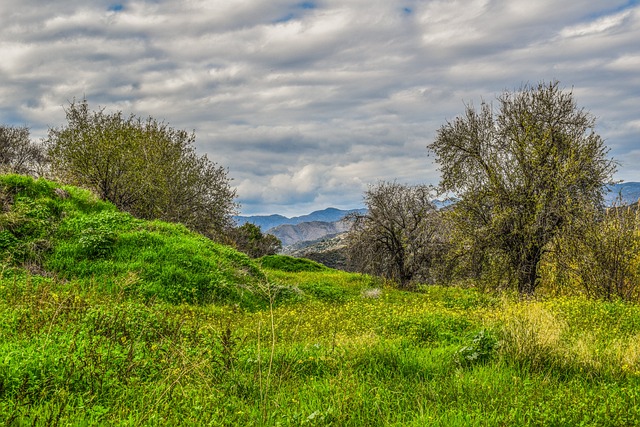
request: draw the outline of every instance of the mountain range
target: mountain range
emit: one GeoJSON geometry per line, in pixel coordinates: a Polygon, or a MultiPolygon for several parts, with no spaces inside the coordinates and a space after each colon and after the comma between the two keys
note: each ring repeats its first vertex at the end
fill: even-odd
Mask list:
{"type": "Polygon", "coordinates": [[[276,227],[283,225],[295,225],[307,222],[334,222],[339,221],[349,214],[354,213],[366,213],[366,208],[358,209],[344,210],[331,207],[322,210],[318,210],[306,215],[289,218],[278,214],[270,215],[242,216],[235,216],[234,219],[239,227],[246,223],[251,223],[260,227],[264,233],[276,227]]]}
{"type": "MultiPolygon", "coordinates": [[[[237,224],[242,225],[248,222],[260,226],[262,231],[276,236],[282,242],[284,252],[298,252],[305,249],[305,247],[331,240],[348,230],[348,223],[340,220],[352,213],[366,213],[366,208],[359,209],[343,210],[332,208],[315,211],[309,214],[290,218],[276,214],[272,215],[238,216],[234,217],[237,224]]],[[[605,196],[605,205],[610,206],[617,204],[636,204],[640,198],[640,182],[625,182],[608,186],[608,191],[605,196]]],[[[445,206],[450,202],[434,201],[439,208],[445,206]]]]}

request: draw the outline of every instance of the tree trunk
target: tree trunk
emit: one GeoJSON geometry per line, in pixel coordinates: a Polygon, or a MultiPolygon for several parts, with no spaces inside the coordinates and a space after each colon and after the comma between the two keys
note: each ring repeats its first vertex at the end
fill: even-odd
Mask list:
{"type": "Polygon", "coordinates": [[[534,247],[528,249],[521,259],[518,274],[518,290],[521,295],[533,295],[538,284],[539,275],[538,274],[538,268],[542,255],[542,253],[538,247],[534,247]]]}

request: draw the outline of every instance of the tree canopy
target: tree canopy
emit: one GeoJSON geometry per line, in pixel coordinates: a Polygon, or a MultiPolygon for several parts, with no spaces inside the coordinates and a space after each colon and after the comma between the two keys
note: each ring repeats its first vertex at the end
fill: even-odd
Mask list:
{"type": "Polygon", "coordinates": [[[133,115],[126,116],[121,112],[108,113],[103,109],[91,112],[87,100],[79,102],[74,101],[65,109],[67,121],[66,126],[50,129],[46,140],[53,175],[66,182],[87,187],[97,192],[100,197],[141,218],[158,219],[182,223],[194,230],[214,238],[232,224],[231,215],[236,212],[235,191],[230,186],[227,170],[203,156],[197,154],[194,147],[195,135],[183,130],[177,130],[151,117],[142,119],[133,115]]]}
{"type": "Polygon", "coordinates": [[[524,87],[516,92],[505,92],[497,100],[497,108],[483,101],[478,110],[471,105],[466,106],[465,114],[439,128],[435,141],[427,147],[435,154],[442,176],[440,185],[443,191],[454,193],[460,199],[450,214],[457,226],[463,230],[468,253],[491,252],[502,258],[521,293],[533,293],[538,283],[540,260],[550,248],[550,242],[560,234],[575,230],[579,220],[602,207],[604,187],[616,169],[615,162],[610,157],[602,139],[594,130],[595,120],[593,116],[577,106],[571,91],[561,90],[557,81],[524,87]]]}
{"type": "Polygon", "coordinates": [[[252,258],[259,258],[265,256],[277,254],[282,248],[282,242],[274,235],[262,232],[260,227],[254,224],[248,222],[236,228],[229,232],[231,243],[238,250],[245,253],[252,258]]]}

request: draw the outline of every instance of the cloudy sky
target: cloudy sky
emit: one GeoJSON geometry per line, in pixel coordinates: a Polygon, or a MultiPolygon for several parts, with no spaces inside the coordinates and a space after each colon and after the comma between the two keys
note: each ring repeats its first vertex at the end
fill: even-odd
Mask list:
{"type": "Polygon", "coordinates": [[[523,84],[559,80],[562,87],[573,90],[577,103],[597,116],[597,129],[621,164],[616,179],[640,182],[640,3],[626,0],[217,0],[112,0],[2,0],[0,7],[0,124],[29,125],[34,139],[45,136],[48,128],[65,124],[63,107],[72,99],[86,97],[92,107],[163,119],[176,129],[196,130],[198,150],[229,169],[244,214],[302,214],[327,207],[350,208],[361,207],[363,189],[379,180],[438,184],[438,170],[426,149],[440,126],[463,111],[465,103],[492,100],[503,91],[519,89],[523,84]]]}

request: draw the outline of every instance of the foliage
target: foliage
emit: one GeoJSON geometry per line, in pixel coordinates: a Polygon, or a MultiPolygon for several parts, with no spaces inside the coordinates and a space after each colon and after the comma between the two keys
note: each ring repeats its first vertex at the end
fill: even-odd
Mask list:
{"type": "Polygon", "coordinates": [[[471,366],[477,364],[483,364],[488,362],[494,356],[497,345],[497,340],[491,333],[483,329],[474,335],[470,342],[455,353],[455,360],[457,364],[463,367],[471,366]]]}
{"type": "Polygon", "coordinates": [[[376,298],[365,297],[364,291],[374,284],[369,277],[330,270],[293,273],[268,270],[270,280],[276,278],[285,285],[320,283],[344,295],[340,301],[317,299],[291,301],[268,310],[245,311],[232,304],[176,305],[157,300],[151,302],[134,294],[106,293],[96,287],[88,288],[75,279],[65,281],[27,274],[24,270],[7,269],[0,276],[0,423],[7,425],[340,425],[348,426],[425,425],[638,425],[640,410],[635,403],[640,397],[640,308],[628,303],[595,301],[582,298],[555,298],[544,301],[499,300],[473,289],[432,286],[410,293],[391,288],[382,288],[376,298]]]}
{"type": "Polygon", "coordinates": [[[261,258],[260,263],[263,268],[278,270],[289,272],[315,272],[328,270],[325,266],[316,262],[302,258],[296,258],[284,255],[269,255],[261,258]]]}
{"type": "Polygon", "coordinates": [[[271,234],[263,234],[259,226],[250,223],[246,223],[241,226],[234,228],[228,233],[228,237],[232,240],[236,249],[247,254],[252,258],[259,258],[264,256],[277,254],[282,248],[282,242],[275,236],[271,234]]]}
{"type": "Polygon", "coordinates": [[[198,156],[194,149],[195,135],[182,130],[177,130],[150,117],[145,120],[133,115],[127,117],[121,112],[107,113],[102,109],[90,112],[87,100],[80,102],[72,101],[66,110],[67,125],[60,128],[51,128],[46,142],[51,160],[53,174],[65,182],[90,188],[103,199],[140,218],[157,219],[182,223],[191,229],[212,237],[219,236],[231,223],[231,215],[236,211],[235,192],[231,187],[226,170],[212,162],[205,156],[198,156]]]}
{"type": "Polygon", "coordinates": [[[606,210],[598,220],[582,225],[580,235],[571,234],[560,239],[555,246],[555,251],[549,262],[556,264],[556,270],[550,279],[559,283],[568,282],[576,287],[580,287],[588,296],[610,300],[621,298],[627,300],[638,301],[640,294],[640,215],[636,206],[615,206],[606,210]]]}
{"type": "MultiPolygon", "coordinates": [[[[554,239],[575,229],[575,224],[585,219],[602,206],[604,186],[615,169],[615,164],[609,159],[602,138],[594,132],[594,117],[577,107],[571,92],[565,92],[555,83],[527,86],[515,93],[506,92],[498,98],[498,111],[484,101],[479,110],[467,105],[465,115],[441,127],[434,142],[428,146],[441,166],[443,190],[454,192],[460,199],[449,216],[461,233],[463,250],[483,272],[492,267],[509,283],[516,282],[519,293],[532,294],[539,283],[539,264],[554,239]]],[[[498,282],[497,277],[492,277],[491,282],[498,282]]]]}
{"type": "Polygon", "coordinates": [[[357,271],[378,275],[397,282],[403,287],[408,287],[418,282],[432,282],[434,278],[432,268],[443,251],[445,243],[441,219],[432,201],[434,197],[433,188],[426,186],[408,186],[392,182],[382,182],[371,188],[365,193],[366,214],[355,214],[350,217],[353,224],[348,236],[348,250],[350,261],[357,271]]]}
{"type": "Polygon", "coordinates": [[[30,139],[28,127],[16,127],[0,125],[0,173],[7,173],[26,174],[38,176],[42,175],[46,166],[47,161],[44,148],[30,139]]]}

